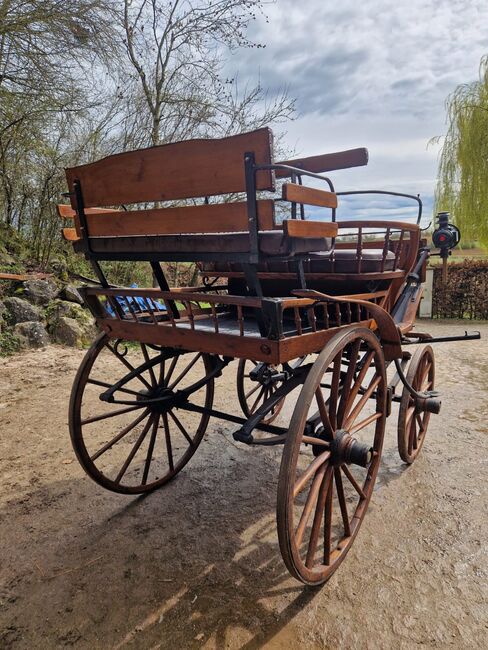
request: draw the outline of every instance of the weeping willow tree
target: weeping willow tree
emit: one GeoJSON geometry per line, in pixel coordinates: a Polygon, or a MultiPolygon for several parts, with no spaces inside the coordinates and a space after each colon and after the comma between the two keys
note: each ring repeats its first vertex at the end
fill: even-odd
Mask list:
{"type": "Polygon", "coordinates": [[[448,129],[440,155],[439,178],[436,190],[435,202],[437,211],[449,211],[462,233],[464,239],[476,240],[484,247],[488,248],[488,55],[481,60],[479,80],[472,83],[460,85],[447,100],[447,113],[448,129]]]}

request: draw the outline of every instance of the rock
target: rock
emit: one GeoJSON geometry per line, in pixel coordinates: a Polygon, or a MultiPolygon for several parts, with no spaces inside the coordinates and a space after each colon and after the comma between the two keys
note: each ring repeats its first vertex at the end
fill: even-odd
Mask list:
{"type": "Polygon", "coordinates": [[[40,309],[23,299],[15,297],[7,297],[4,301],[4,305],[6,308],[6,315],[5,320],[12,325],[19,323],[31,321],[41,321],[41,314],[40,309]]]}
{"type": "Polygon", "coordinates": [[[14,335],[17,336],[20,341],[21,347],[39,348],[44,347],[49,344],[49,337],[47,332],[42,323],[35,321],[28,321],[17,323],[14,328],[14,335]]]}
{"type": "Polygon", "coordinates": [[[55,342],[70,346],[79,347],[85,346],[92,342],[96,332],[95,325],[83,323],[75,319],[68,316],[60,316],[53,325],[51,329],[52,338],[55,342]]]}
{"type": "Polygon", "coordinates": [[[0,264],[8,266],[9,265],[14,265],[16,261],[14,257],[8,253],[4,246],[0,244],[0,264]]]}
{"type": "Polygon", "coordinates": [[[55,298],[58,293],[58,288],[54,281],[34,279],[24,282],[24,295],[31,302],[37,305],[47,305],[51,300],[55,298]]]}
{"type": "Polygon", "coordinates": [[[45,310],[45,317],[48,322],[48,325],[55,325],[56,322],[60,317],[65,316],[78,320],[81,326],[94,326],[94,320],[89,311],[76,303],[70,302],[63,300],[57,299],[49,303],[49,304],[45,310]]]}
{"type": "Polygon", "coordinates": [[[63,300],[80,304],[80,305],[84,304],[80,294],[76,288],[72,285],[68,284],[63,289],[60,294],[60,296],[63,300]]]}

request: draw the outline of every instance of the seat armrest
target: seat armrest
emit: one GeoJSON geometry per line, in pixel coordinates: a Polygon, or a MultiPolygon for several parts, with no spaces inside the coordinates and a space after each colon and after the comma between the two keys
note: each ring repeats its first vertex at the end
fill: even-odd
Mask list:
{"type": "Polygon", "coordinates": [[[338,224],[334,222],[328,222],[292,219],[292,220],[283,220],[283,228],[286,236],[292,238],[330,238],[336,237],[338,232],[338,224]]]}

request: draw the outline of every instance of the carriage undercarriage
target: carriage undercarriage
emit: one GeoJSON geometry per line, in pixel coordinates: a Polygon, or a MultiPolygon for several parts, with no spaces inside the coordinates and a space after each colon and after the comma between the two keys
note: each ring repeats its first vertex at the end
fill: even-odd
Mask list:
{"type": "MultiPolygon", "coordinates": [[[[205,293],[206,308],[201,306],[202,295],[196,291],[174,293],[148,289],[126,290],[84,289],[84,299],[98,317],[103,332],[85,358],[77,376],[70,409],[71,434],[77,456],[88,474],[105,488],[121,493],[136,494],[151,491],[169,481],[187,464],[202,440],[212,417],[234,424],[233,439],[247,445],[283,445],[277,502],[278,535],[283,556],[292,575],[309,584],[320,584],[332,574],[349,550],[366,512],[380,463],[386,419],[398,401],[398,446],[401,459],[411,464],[423,445],[431,413],[439,413],[440,403],[434,390],[435,370],[431,345],[422,346],[412,357],[407,346],[430,340],[427,335],[406,332],[401,360],[385,360],[380,340],[361,304],[342,304],[308,298],[285,299],[282,303],[282,322],[277,329],[268,324],[270,339],[261,338],[251,303],[257,299],[242,298],[237,305],[228,305],[229,297],[205,293]],[[237,391],[243,415],[214,407],[215,385],[232,362],[237,361],[237,391]],[[239,358],[216,353],[214,335],[223,335],[241,340],[239,358]],[[94,370],[98,357],[108,352],[117,362],[119,375],[110,379],[94,370]],[[94,391],[104,413],[85,415],[82,406],[87,385],[94,391]],[[165,346],[166,336],[175,341],[176,329],[193,336],[194,350],[165,346]],[[91,434],[99,421],[117,423],[115,435],[96,442],[91,434]],[[177,320],[171,317],[170,301],[177,297],[186,315],[177,320]],[[302,356],[293,358],[295,340],[301,340],[302,356]],[[294,393],[295,409],[284,409],[287,397],[294,393]],[[115,301],[128,307],[118,314],[115,301]],[[156,450],[157,436],[162,436],[162,445],[156,450]],[[303,347],[303,338],[308,336],[312,340],[303,347]],[[137,291],[138,304],[130,300],[137,291]],[[273,338],[277,330],[283,338],[273,338]]],[[[377,304],[384,296],[370,295],[371,304],[377,304]]]]}
{"type": "Polygon", "coordinates": [[[111,157],[67,172],[73,207],[62,211],[75,220],[76,229],[65,234],[92,264],[100,283],[80,290],[101,331],[83,360],[73,385],[69,418],[71,438],[78,459],[89,476],[107,490],[133,495],[148,492],[166,484],[186,466],[202,441],[211,417],[232,423],[234,440],[249,446],[283,446],[277,493],[277,528],[281,553],[290,574],[308,585],[325,582],[339,566],[354,541],[366,513],[380,465],[386,420],[398,402],[398,450],[403,461],[412,464],[423,446],[431,414],[439,413],[440,401],[435,389],[435,365],[430,336],[412,331],[422,292],[423,273],[430,251],[420,240],[421,199],[403,194],[418,203],[417,224],[375,221],[335,223],[337,198],[330,180],[314,172],[366,163],[365,150],[357,150],[360,162],[342,154],[294,161],[302,167],[270,163],[270,131],[265,129],[219,141],[201,141],[181,143],[111,157]],[[177,166],[168,177],[164,200],[246,191],[247,203],[204,205],[120,212],[92,206],[160,200],[159,175],[152,176],[158,155],[167,167],[177,166]],[[149,261],[160,288],[145,289],[110,287],[98,262],[117,259],[149,261]],[[204,285],[170,290],[159,262],[167,260],[197,261],[204,285]],[[257,190],[274,190],[274,173],[293,181],[283,186],[282,200],[291,202],[291,219],[277,225],[273,215],[274,201],[257,199],[257,190]],[[237,365],[236,400],[230,405],[215,407],[215,384],[229,379],[229,365],[237,365]],[[305,220],[304,204],[332,209],[332,223],[305,220]],[[200,168],[196,177],[185,163],[203,152],[209,151],[218,161],[200,168]],[[327,182],[330,192],[303,187],[303,175],[327,182]],[[202,219],[210,219],[207,232],[202,225],[202,219]],[[409,349],[423,343],[412,356],[409,349]],[[127,185],[119,186],[122,172],[127,185]]]}

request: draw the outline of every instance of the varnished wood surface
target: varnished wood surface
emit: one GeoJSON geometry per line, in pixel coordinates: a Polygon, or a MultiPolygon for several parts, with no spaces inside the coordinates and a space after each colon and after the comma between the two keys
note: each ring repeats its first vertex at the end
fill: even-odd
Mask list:
{"type": "MultiPolygon", "coordinates": [[[[367,165],[369,157],[368,150],[365,148],[354,149],[308,157],[294,159],[280,162],[279,164],[287,165],[315,173],[322,173],[335,170],[367,165]]],[[[290,177],[291,173],[286,170],[277,170],[275,175],[279,178],[290,177]]]]}
{"type": "MultiPolygon", "coordinates": [[[[239,202],[165,208],[146,210],[121,211],[87,215],[88,232],[90,236],[99,237],[134,236],[177,234],[233,232],[249,231],[249,227],[247,203],[239,202]]],[[[274,206],[273,200],[261,200],[257,202],[259,230],[273,230],[274,206]]]]}
{"type": "Polygon", "coordinates": [[[336,236],[338,231],[338,223],[307,220],[291,219],[283,221],[283,228],[286,235],[293,238],[332,238],[336,236]]]}
{"type": "MultiPolygon", "coordinates": [[[[252,132],[220,139],[199,139],[157,146],[113,155],[89,164],[67,169],[66,174],[70,191],[73,192],[73,183],[76,178],[81,184],[85,207],[105,206],[200,197],[245,191],[244,153],[254,152],[256,164],[270,164],[272,160],[272,132],[267,127],[252,132]]],[[[258,172],[256,182],[258,190],[274,190],[273,172],[266,170],[258,172]]],[[[76,205],[72,197],[71,204],[75,209],[76,205]]]]}
{"type": "Polygon", "coordinates": [[[285,183],[282,187],[282,198],[287,201],[316,206],[320,207],[333,208],[337,208],[337,197],[335,193],[315,188],[305,186],[293,183],[285,183]]]}

